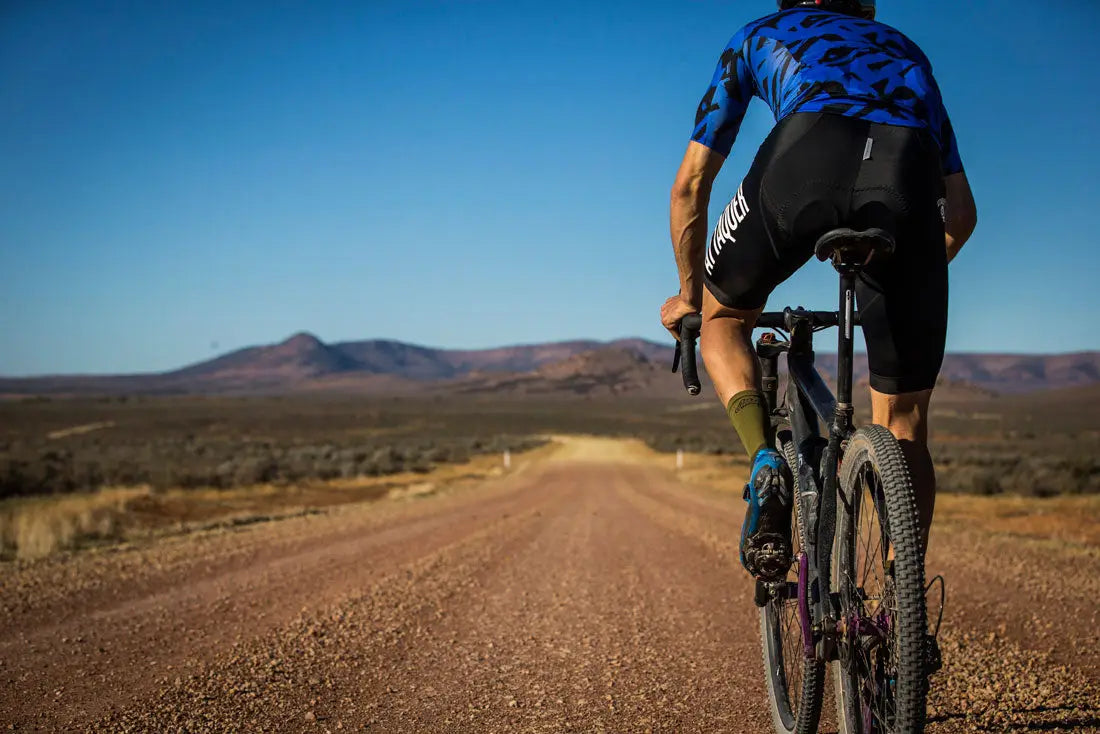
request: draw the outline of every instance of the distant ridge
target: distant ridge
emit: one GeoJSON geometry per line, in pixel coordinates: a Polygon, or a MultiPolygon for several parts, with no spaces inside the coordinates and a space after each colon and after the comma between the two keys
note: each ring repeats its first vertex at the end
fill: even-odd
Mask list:
{"type": "MultiPolygon", "coordinates": [[[[411,392],[594,395],[678,395],[679,379],[669,374],[673,347],[638,338],[609,341],[580,340],[475,350],[438,349],[389,340],[350,341],[327,344],[309,332],[300,332],[277,344],[249,347],[165,373],[103,376],[71,375],[0,379],[0,395],[278,393],[321,390],[394,395],[411,392]]],[[[956,386],[968,384],[995,393],[1017,393],[1100,384],[1100,351],[1050,355],[1008,354],[948,354],[940,378],[956,386]]],[[[836,355],[819,352],[817,364],[826,376],[835,371],[836,355]]],[[[868,378],[866,355],[855,355],[855,380],[868,378]]]]}
{"type": "Polygon", "coordinates": [[[684,391],[678,378],[670,374],[668,362],[653,360],[644,350],[631,345],[629,339],[613,343],[577,353],[562,360],[548,363],[531,371],[521,372],[478,372],[439,386],[441,392],[467,394],[487,394],[507,396],[569,395],[589,397],[626,396],[674,397],[684,391]]]}
{"type": "Polygon", "coordinates": [[[361,365],[351,356],[332,346],[326,345],[313,334],[301,332],[274,346],[251,347],[235,351],[214,359],[195,364],[167,374],[179,379],[222,377],[233,375],[243,379],[254,377],[272,380],[286,379],[291,381],[323,376],[328,374],[362,369],[361,365]]]}

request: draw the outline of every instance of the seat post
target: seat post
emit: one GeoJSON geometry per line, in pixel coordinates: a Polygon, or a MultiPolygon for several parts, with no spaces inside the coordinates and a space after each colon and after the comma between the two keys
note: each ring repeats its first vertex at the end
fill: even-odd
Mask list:
{"type": "Polygon", "coordinates": [[[852,414],[852,395],[853,389],[852,380],[854,315],[855,307],[855,280],[860,267],[844,263],[836,263],[836,267],[840,274],[840,299],[838,339],[838,367],[837,406],[838,420],[842,411],[846,412],[849,422],[852,414]]]}
{"type": "Polygon", "coordinates": [[[892,233],[883,229],[875,228],[855,230],[841,227],[827,231],[817,240],[814,251],[818,258],[823,261],[831,259],[840,276],[840,296],[838,350],[838,376],[836,414],[830,433],[830,451],[838,455],[839,443],[851,432],[853,411],[852,400],[853,337],[855,301],[855,283],[862,266],[877,256],[891,256],[897,247],[892,233]]]}

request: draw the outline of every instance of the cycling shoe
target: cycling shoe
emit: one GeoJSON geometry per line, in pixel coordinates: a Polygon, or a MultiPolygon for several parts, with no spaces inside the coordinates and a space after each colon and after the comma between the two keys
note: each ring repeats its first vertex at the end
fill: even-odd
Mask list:
{"type": "Polygon", "coordinates": [[[744,497],[748,505],[741,532],[740,559],[743,566],[757,579],[765,581],[777,581],[785,578],[791,564],[792,549],[791,534],[791,502],[793,479],[782,454],[772,449],[764,448],[757,452],[753,459],[750,479],[744,490],[744,497]]]}

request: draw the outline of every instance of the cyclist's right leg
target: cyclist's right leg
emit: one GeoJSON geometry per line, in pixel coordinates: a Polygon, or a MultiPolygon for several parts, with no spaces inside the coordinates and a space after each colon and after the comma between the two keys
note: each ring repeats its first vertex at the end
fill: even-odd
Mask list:
{"type": "Polygon", "coordinates": [[[936,144],[922,131],[873,124],[869,132],[874,154],[863,163],[852,200],[859,226],[881,226],[893,232],[898,246],[891,258],[872,261],[862,272],[857,287],[862,326],[867,344],[874,423],[885,426],[898,440],[905,455],[915,490],[924,549],[932,519],[935,496],[935,475],[928,447],[928,406],[942,362],[946,337],[948,295],[947,264],[942,210],[943,182],[936,144]]]}
{"type": "MultiPolygon", "coordinates": [[[[934,510],[936,488],[934,467],[928,448],[928,409],[932,389],[900,394],[889,394],[880,392],[872,388],[872,419],[875,424],[885,426],[898,441],[910,470],[918,513],[922,553],[927,551],[929,534],[934,510]]],[[[942,659],[936,636],[937,631],[926,635],[926,669],[928,676],[942,668],[942,659]]],[[[893,561],[893,546],[888,557],[893,561]]]]}
{"type": "MultiPolygon", "coordinates": [[[[892,257],[869,262],[856,285],[862,326],[867,345],[874,422],[886,427],[898,440],[910,470],[922,537],[922,549],[926,549],[935,497],[935,475],[927,444],[929,403],[943,359],[946,338],[948,295],[947,263],[942,205],[944,187],[938,147],[926,132],[872,124],[868,137],[869,158],[864,161],[853,194],[853,209],[857,227],[880,226],[894,233],[897,246],[892,257]]],[[[930,675],[942,665],[938,644],[931,634],[926,635],[925,669],[930,675]]]]}
{"type": "Polygon", "coordinates": [[[915,492],[922,539],[922,548],[927,549],[928,537],[934,511],[936,487],[934,467],[928,447],[928,411],[932,389],[893,395],[872,390],[872,422],[887,428],[898,441],[908,463],[915,492]]]}

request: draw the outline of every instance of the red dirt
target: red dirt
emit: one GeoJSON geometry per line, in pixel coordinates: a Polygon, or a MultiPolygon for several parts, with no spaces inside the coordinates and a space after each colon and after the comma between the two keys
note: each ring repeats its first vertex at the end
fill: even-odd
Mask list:
{"type": "MultiPolygon", "coordinates": [[[[751,584],[736,562],[735,543],[742,505],[728,494],[682,484],[663,471],[635,463],[546,463],[505,479],[422,499],[340,507],[323,514],[160,540],[144,546],[91,552],[0,568],[0,722],[15,730],[161,731],[606,732],[769,732],[751,584]]],[[[1094,551],[1054,543],[1018,542],[975,529],[945,525],[934,537],[930,567],[948,573],[950,603],[944,639],[946,670],[935,678],[930,732],[1100,731],[1096,622],[1100,559],[1094,551]]]]}

